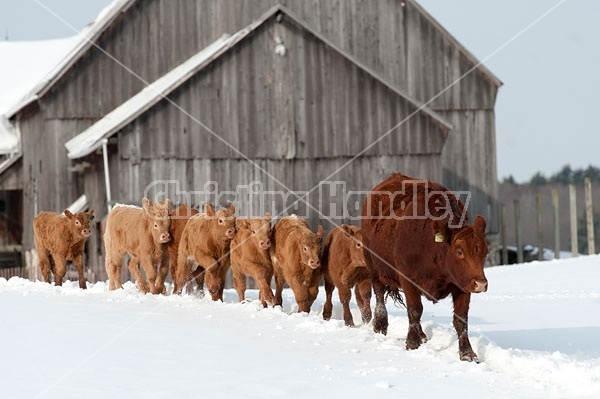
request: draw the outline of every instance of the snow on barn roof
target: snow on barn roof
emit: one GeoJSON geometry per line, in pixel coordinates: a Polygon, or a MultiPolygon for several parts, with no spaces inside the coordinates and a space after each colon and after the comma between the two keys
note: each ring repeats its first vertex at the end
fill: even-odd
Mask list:
{"type": "Polygon", "coordinates": [[[94,21],[75,36],[68,39],[71,41],[66,55],[64,51],[60,53],[62,57],[54,61],[50,68],[46,68],[43,75],[36,79],[30,79],[35,85],[16,101],[14,101],[10,108],[4,113],[7,118],[11,118],[24,108],[44,95],[80,58],[90,47],[94,46],[96,40],[113,21],[132,4],[136,1],[134,0],[115,0],[101,11],[94,21]]]}
{"type": "Polygon", "coordinates": [[[204,49],[147,86],[137,94],[116,108],[86,130],[68,141],[65,145],[70,159],[76,159],[90,154],[102,145],[102,140],[115,134],[157,103],[190,78],[239,42],[269,19],[280,12],[285,14],[297,23],[301,25],[310,33],[359,67],[417,108],[421,112],[431,118],[446,132],[453,127],[444,119],[436,113],[418,102],[399,89],[392,86],[386,81],[352,57],[339,49],[317,33],[310,29],[282,5],[276,5],[253,23],[231,36],[225,35],[204,49]]]}

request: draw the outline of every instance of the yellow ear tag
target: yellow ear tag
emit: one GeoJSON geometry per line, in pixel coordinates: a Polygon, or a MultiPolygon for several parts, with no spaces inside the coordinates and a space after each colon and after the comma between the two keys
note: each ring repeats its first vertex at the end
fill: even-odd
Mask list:
{"type": "Polygon", "coordinates": [[[442,233],[440,232],[439,232],[435,234],[435,242],[440,243],[444,242],[444,237],[442,233]]]}

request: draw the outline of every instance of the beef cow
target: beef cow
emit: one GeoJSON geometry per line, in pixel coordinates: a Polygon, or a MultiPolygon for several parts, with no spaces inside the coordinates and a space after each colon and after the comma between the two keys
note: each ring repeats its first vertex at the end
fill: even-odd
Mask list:
{"type": "Polygon", "coordinates": [[[139,290],[144,293],[150,292],[154,294],[165,293],[165,279],[168,274],[169,266],[169,260],[167,245],[171,238],[169,230],[171,206],[169,199],[153,204],[145,197],[142,202],[142,208],[129,205],[116,205],[109,214],[107,218],[104,240],[106,257],[105,262],[106,269],[109,279],[109,290],[121,288],[121,274],[122,260],[125,254],[129,254],[128,268],[137,281],[139,290]],[[141,275],[140,263],[146,275],[146,279],[141,275]]]}
{"type": "Polygon", "coordinates": [[[409,328],[406,340],[406,349],[415,349],[427,340],[420,323],[423,308],[420,295],[435,302],[452,294],[454,306],[453,323],[457,333],[460,359],[470,361],[477,360],[468,338],[468,312],[471,294],[486,291],[488,284],[483,267],[488,252],[485,235],[486,222],[482,216],[476,216],[473,225],[468,225],[468,217],[463,204],[455,194],[439,184],[424,180],[416,180],[401,174],[393,174],[373,189],[366,198],[362,211],[362,232],[367,265],[374,274],[373,287],[376,298],[374,328],[376,332],[387,333],[388,320],[384,296],[386,291],[397,297],[399,287],[404,292],[409,320],[409,328]]]}
{"type": "Polygon", "coordinates": [[[205,212],[191,217],[184,228],[178,250],[178,259],[174,289],[174,293],[181,294],[184,284],[196,279],[200,292],[205,282],[213,301],[223,300],[223,293],[226,275],[230,265],[230,257],[229,253],[230,243],[235,234],[235,207],[233,202],[228,209],[220,209],[217,213],[211,205],[205,205],[205,212]]]}
{"type": "Polygon", "coordinates": [[[172,211],[170,215],[171,220],[170,225],[170,231],[171,239],[167,244],[169,255],[171,277],[174,281],[176,277],[177,260],[178,248],[181,236],[188,220],[194,215],[200,212],[196,209],[188,206],[182,203],[179,207],[172,211]]]}
{"type": "Polygon", "coordinates": [[[39,258],[39,265],[44,281],[50,282],[50,270],[54,275],[55,285],[60,286],[66,273],[66,261],[73,261],[78,273],[80,288],[86,289],[83,266],[83,255],[86,239],[91,235],[90,222],[93,218],[94,211],[72,213],[66,209],[63,215],[52,212],[41,212],[33,219],[33,226],[36,250],[39,258]]]}
{"type": "Polygon", "coordinates": [[[362,246],[362,235],[359,227],[342,224],[330,232],[327,236],[321,260],[325,285],[326,297],[323,314],[324,320],[329,320],[332,313],[332,291],[337,287],[340,300],[342,304],[344,321],[347,326],[355,326],[350,309],[351,290],[354,286],[356,299],[361,313],[363,323],[368,323],[371,319],[372,315],[370,307],[371,291],[371,274],[366,264],[362,246]]]}
{"type": "Polygon", "coordinates": [[[271,218],[268,212],[264,218],[237,219],[235,236],[231,243],[231,267],[233,274],[233,280],[240,302],[244,300],[244,296],[246,287],[246,276],[252,277],[256,282],[259,288],[259,298],[265,307],[274,305],[275,301],[270,285],[273,275],[273,268],[269,249],[271,246],[271,218]]]}
{"type": "Polygon", "coordinates": [[[323,235],[323,227],[319,225],[317,235],[311,231],[307,222],[294,216],[283,218],[277,222],[274,228],[273,241],[271,252],[276,283],[276,305],[282,305],[282,292],[285,282],[291,287],[300,312],[309,312],[312,305],[318,294],[318,288],[322,275],[320,264],[321,246],[323,235]]]}

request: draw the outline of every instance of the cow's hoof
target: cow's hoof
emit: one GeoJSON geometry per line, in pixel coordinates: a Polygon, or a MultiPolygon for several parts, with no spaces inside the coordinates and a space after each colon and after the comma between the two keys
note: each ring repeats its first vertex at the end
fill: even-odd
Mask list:
{"type": "Polygon", "coordinates": [[[419,348],[421,344],[420,340],[407,340],[406,343],[406,349],[409,350],[415,350],[419,348]]]}
{"type": "Polygon", "coordinates": [[[86,285],[82,285],[82,287],[80,284],[80,289],[85,289],[83,290],[87,289],[87,286],[86,285]]]}
{"type": "Polygon", "coordinates": [[[388,326],[389,325],[385,324],[376,323],[375,320],[373,324],[374,328],[374,332],[376,333],[380,333],[384,335],[387,335],[387,330],[388,326]]]}
{"type": "Polygon", "coordinates": [[[480,361],[476,354],[472,351],[468,351],[470,352],[465,352],[460,354],[460,360],[463,361],[471,362],[480,363],[480,361]]]}

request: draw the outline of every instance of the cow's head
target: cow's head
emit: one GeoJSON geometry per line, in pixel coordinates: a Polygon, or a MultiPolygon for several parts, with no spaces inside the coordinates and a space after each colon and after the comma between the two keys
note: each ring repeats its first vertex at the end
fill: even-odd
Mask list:
{"type": "Polygon", "coordinates": [[[143,211],[143,217],[147,218],[150,222],[151,227],[151,231],[155,244],[160,245],[171,241],[170,228],[171,217],[170,219],[171,207],[170,200],[161,201],[153,204],[145,197],[142,202],[143,211]]]}
{"type": "Polygon", "coordinates": [[[364,253],[363,248],[362,238],[362,234],[360,230],[357,226],[352,226],[343,224],[339,227],[344,231],[342,233],[348,249],[348,254],[350,258],[351,265],[358,266],[366,266],[366,262],[364,253]]]}
{"type": "Polygon", "coordinates": [[[222,237],[226,239],[232,239],[235,234],[235,207],[232,202],[229,207],[225,209],[221,209],[215,212],[214,208],[208,203],[205,207],[205,215],[209,217],[213,221],[213,225],[215,230],[215,237],[222,237]]]}
{"type": "Polygon", "coordinates": [[[267,212],[263,218],[239,219],[237,221],[237,228],[247,230],[250,234],[250,238],[257,248],[263,250],[269,249],[271,245],[271,215],[267,212]]]}
{"type": "Polygon", "coordinates": [[[304,265],[306,265],[312,269],[316,269],[320,267],[321,244],[323,236],[323,229],[322,225],[319,225],[318,230],[316,234],[309,232],[303,235],[300,243],[300,248],[301,260],[304,265]]]}
{"type": "Polygon", "coordinates": [[[94,212],[93,210],[86,212],[78,212],[74,214],[68,209],[64,211],[64,214],[67,218],[69,220],[72,232],[75,237],[88,238],[91,234],[90,222],[95,217],[93,216],[94,212]]]}
{"type": "Polygon", "coordinates": [[[484,273],[484,264],[488,251],[485,234],[486,222],[482,216],[477,216],[474,222],[473,226],[467,226],[454,230],[447,229],[444,233],[437,232],[437,234],[449,234],[448,238],[443,245],[448,245],[447,261],[448,271],[455,285],[465,292],[476,293],[487,291],[488,283],[484,273]]]}

